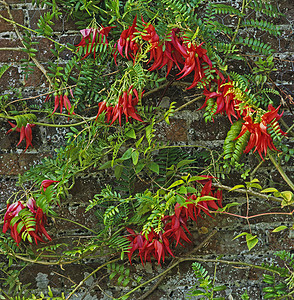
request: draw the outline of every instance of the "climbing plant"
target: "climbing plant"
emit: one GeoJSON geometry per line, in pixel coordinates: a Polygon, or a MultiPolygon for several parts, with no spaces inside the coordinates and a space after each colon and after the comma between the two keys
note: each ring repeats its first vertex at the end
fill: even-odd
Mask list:
{"type": "MultiPolygon", "coordinates": [[[[279,101],[281,92],[271,79],[271,72],[276,70],[272,47],[260,38],[244,37],[244,32],[266,33],[275,36],[280,35],[279,28],[271,22],[253,16],[257,10],[260,16],[278,17],[281,12],[269,1],[243,0],[240,7],[202,0],[120,1],[107,0],[101,1],[32,1],[38,7],[45,7],[49,10],[40,16],[37,31],[14,22],[8,4],[2,0],[9,17],[0,17],[13,26],[27,56],[22,62],[22,70],[26,76],[37,67],[45,74],[47,91],[34,106],[22,98],[15,99],[13,95],[0,95],[0,117],[10,124],[9,135],[19,135],[17,146],[25,145],[24,152],[33,148],[36,127],[65,128],[67,133],[62,138],[62,146],[55,150],[55,154],[19,177],[19,186],[30,184],[31,188],[9,200],[3,216],[3,233],[0,237],[2,255],[7,257],[10,265],[15,261],[46,263],[46,251],[57,251],[61,256],[47,264],[63,265],[103,255],[107,246],[107,256],[115,254],[119,258],[101,265],[93,274],[103,268],[108,268],[110,280],[115,280],[118,285],[142,284],[119,260],[132,262],[138,258],[143,266],[149,261],[163,266],[167,257],[175,257],[176,246],[192,242],[189,223],[205,217],[210,218],[215,214],[236,216],[250,221],[254,216],[233,214],[230,209],[239,203],[223,203],[223,190],[246,193],[248,200],[251,195],[278,201],[282,207],[293,205],[294,185],[281,166],[294,152],[286,146],[293,138],[293,127],[287,128],[279,125],[284,113],[279,101]],[[94,213],[97,224],[92,228],[82,227],[91,233],[91,237],[70,250],[66,244],[55,244],[47,219],[59,219],[60,207],[74,186],[77,175],[97,173],[104,181],[101,191],[88,201],[86,210],[94,213]],[[220,114],[228,118],[231,125],[224,142],[222,150],[218,152],[200,145],[178,145],[161,140],[157,129],[164,124],[170,127],[170,118],[196,101],[203,101],[199,107],[206,122],[212,122],[220,114]],[[62,44],[55,40],[53,26],[56,19],[64,13],[72,17],[80,31],[79,44],[62,44]],[[271,161],[290,189],[281,191],[272,186],[262,187],[254,175],[265,159],[271,161]],[[53,42],[52,59],[43,67],[36,58],[36,38],[41,36],[53,42]],[[189,101],[183,105],[178,97],[166,105],[159,105],[157,96],[162,102],[172,86],[184,88],[183,95],[189,95],[189,101]],[[238,172],[246,182],[229,189],[225,183],[232,170],[238,172]],[[251,174],[244,158],[253,154],[258,162],[251,174]],[[32,244],[37,244],[40,254],[29,260],[32,244]],[[71,54],[65,64],[61,58],[65,50],[71,54]],[[222,15],[229,15],[230,23],[219,22],[222,15]],[[51,242],[41,249],[46,241],[51,242]]],[[[195,276],[206,282],[204,295],[213,297],[213,291],[218,290],[210,282],[206,272],[199,264],[194,264],[195,276]]],[[[243,232],[250,251],[257,243],[259,237],[253,235],[249,225],[249,232],[243,232]]],[[[2,294],[11,297],[11,285],[6,278],[2,294]]],[[[0,70],[0,76],[4,76],[10,65],[3,65],[0,70]]],[[[67,300],[82,286],[83,281],[68,294],[67,300]]],[[[119,297],[125,299],[138,288],[119,297]]],[[[284,215],[293,215],[288,210],[284,215]]]]}

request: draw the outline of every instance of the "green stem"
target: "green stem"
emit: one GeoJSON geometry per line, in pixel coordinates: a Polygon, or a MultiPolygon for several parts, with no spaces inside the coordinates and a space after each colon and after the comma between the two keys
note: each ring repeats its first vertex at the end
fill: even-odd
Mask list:
{"type": "MultiPolygon", "coordinates": [[[[17,26],[23,28],[36,34],[37,35],[39,35],[40,34],[36,31],[30,28],[18,23],[13,20],[8,19],[3,16],[0,13],[0,18],[1,18],[7,22],[17,26]]],[[[46,37],[47,39],[56,44],[60,46],[64,47],[72,52],[75,52],[72,49],[67,46],[56,41],[49,37],[46,37]]],[[[20,48],[14,48],[11,50],[18,50],[22,51],[22,49],[20,48]]],[[[3,3],[4,3],[4,1],[0,1],[3,3]]]]}
{"type": "Polygon", "coordinates": [[[268,154],[270,159],[282,177],[292,190],[294,191],[294,184],[286,174],[282,168],[272,155],[269,152],[268,154]]]}

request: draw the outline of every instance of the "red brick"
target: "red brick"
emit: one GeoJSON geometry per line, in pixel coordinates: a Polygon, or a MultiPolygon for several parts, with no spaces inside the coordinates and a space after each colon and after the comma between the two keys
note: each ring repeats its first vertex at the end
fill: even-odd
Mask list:
{"type": "MultiPolygon", "coordinates": [[[[12,10],[11,12],[13,19],[16,23],[23,24],[24,22],[24,14],[22,10],[12,10]]],[[[12,25],[8,22],[2,19],[0,19],[0,32],[13,31],[14,29],[12,25]]],[[[1,10],[0,13],[2,16],[8,19],[10,19],[6,10],[1,10]]],[[[21,29],[18,26],[19,30],[21,29]]]]}
{"type": "Polygon", "coordinates": [[[227,133],[229,130],[231,125],[227,117],[222,116],[218,115],[219,116],[214,116],[214,122],[205,122],[204,118],[202,118],[198,121],[193,121],[190,127],[194,129],[194,133],[192,135],[192,139],[195,140],[209,141],[216,140],[224,140],[226,137],[227,133]]]}
{"type": "Polygon", "coordinates": [[[7,50],[1,50],[0,53],[0,61],[4,63],[5,62],[13,62],[20,61],[20,59],[23,59],[27,57],[27,54],[22,51],[9,50],[9,48],[22,48],[23,47],[19,41],[15,41],[8,39],[0,39],[0,48],[8,48],[7,50]]]}
{"type": "Polygon", "coordinates": [[[25,81],[25,85],[26,87],[31,86],[37,87],[41,85],[44,82],[45,78],[44,74],[41,71],[41,70],[36,67],[33,67],[34,71],[31,73],[29,73],[28,77],[25,81]]]}
{"type": "MultiPolygon", "coordinates": [[[[56,24],[52,26],[52,28],[53,30],[58,32],[62,31],[61,32],[69,30],[77,30],[76,26],[73,20],[71,19],[65,19],[68,17],[64,16],[64,19],[52,19],[52,21],[56,24]]],[[[48,10],[42,9],[44,10],[30,10],[29,12],[29,16],[30,28],[35,29],[39,29],[38,25],[38,21],[41,15],[43,16],[43,15],[50,10],[48,10]]]]}
{"type": "Polygon", "coordinates": [[[156,131],[157,129],[156,134],[158,138],[163,139],[174,142],[179,142],[183,141],[186,142],[187,140],[187,125],[186,120],[182,119],[171,119],[170,121],[170,125],[167,124],[162,122],[161,124],[157,126],[156,131]]]}

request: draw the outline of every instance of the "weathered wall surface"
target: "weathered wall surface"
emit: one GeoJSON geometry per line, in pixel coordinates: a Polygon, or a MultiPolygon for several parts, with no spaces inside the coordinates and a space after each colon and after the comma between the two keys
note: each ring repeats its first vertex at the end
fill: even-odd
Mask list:
{"type": "MultiPolygon", "coordinates": [[[[245,241],[237,240],[232,241],[232,237],[249,228],[245,220],[228,217],[218,216],[214,219],[203,219],[190,230],[193,234],[193,245],[177,249],[177,255],[183,255],[204,241],[214,229],[218,232],[200,249],[193,254],[206,258],[214,258],[220,255],[225,255],[222,259],[243,261],[253,263],[272,262],[274,251],[284,249],[289,250],[294,249],[294,233],[288,230],[278,234],[272,233],[272,229],[282,224],[290,227],[293,223],[292,217],[271,216],[253,219],[251,223],[252,233],[258,235],[260,241],[253,251],[249,253],[245,241]]],[[[42,157],[52,155],[54,148],[59,146],[63,132],[35,127],[33,131],[33,141],[34,149],[30,148],[24,154],[22,145],[16,149],[18,134],[5,135],[10,126],[5,120],[0,120],[0,209],[4,209],[9,198],[16,191],[22,188],[15,186],[18,174],[39,163],[42,157]]],[[[183,145],[187,143],[220,148],[230,125],[226,118],[217,117],[214,123],[205,124],[197,102],[173,117],[170,126],[160,124],[157,131],[159,138],[183,145]]],[[[46,91],[44,76],[38,69],[26,79],[21,75],[19,61],[25,56],[23,52],[9,49],[22,47],[11,25],[0,18],[0,66],[6,62],[13,65],[0,80],[0,92],[11,93],[11,88],[20,88],[23,97],[32,97],[46,91]]],[[[273,79],[284,91],[286,95],[294,96],[294,2],[290,0],[278,0],[280,11],[286,15],[277,21],[282,27],[282,36],[277,38],[267,37],[277,51],[275,55],[278,69],[273,79]]],[[[83,278],[99,265],[99,262],[87,261],[80,264],[60,267],[56,266],[49,267],[36,265],[30,266],[24,274],[23,281],[41,290],[46,290],[48,285],[57,290],[66,291],[75,283],[79,283],[83,278]]],[[[224,264],[219,264],[217,270],[217,280],[229,286],[226,295],[226,299],[240,299],[240,295],[247,289],[250,299],[262,299],[262,286],[260,282],[261,271],[249,268],[233,268],[224,264]]],[[[61,216],[71,218],[92,228],[96,218],[84,212],[86,204],[100,188],[97,178],[78,178],[69,198],[62,204],[59,210],[61,216]]],[[[195,281],[191,267],[191,262],[184,262],[170,272],[157,290],[146,299],[185,299],[188,291],[195,281]]],[[[20,0],[8,0],[15,21],[36,30],[38,17],[45,11],[20,0]]],[[[88,294],[86,299],[110,299],[100,291],[100,286],[109,295],[115,296],[118,288],[109,283],[104,270],[94,279],[89,278],[81,295],[90,289],[96,293],[93,297],[88,294]]],[[[80,228],[64,222],[51,223],[50,232],[57,243],[70,242],[70,236],[79,236],[83,238],[88,234],[80,228]]],[[[81,39],[74,25],[65,15],[55,26],[55,38],[62,43],[69,41],[75,44],[81,39]]],[[[158,274],[167,267],[148,264],[144,270],[139,262],[131,267],[139,275],[149,278],[158,274]]],[[[46,39],[40,39],[37,58],[45,67],[51,56],[49,49],[54,45],[46,39]]],[[[261,169],[259,178],[264,179],[264,184],[274,181],[279,182],[280,175],[274,172],[270,163],[266,162],[261,169]]],[[[225,203],[234,201],[242,203],[234,212],[244,214],[246,207],[246,198],[237,194],[225,193],[225,203]]],[[[251,215],[265,212],[268,206],[264,200],[250,197],[250,211],[251,215]]],[[[289,177],[293,180],[294,169],[293,158],[285,168],[289,177]]],[[[293,114],[287,111],[284,117],[289,126],[293,123],[293,114]]],[[[214,271],[214,264],[204,264],[211,275],[214,271]]],[[[232,176],[232,181],[227,184],[231,186],[240,183],[239,179],[232,176]]],[[[4,6],[0,4],[0,13],[4,16],[8,16],[4,6]]],[[[152,286],[153,282],[140,290],[141,295],[152,286]]],[[[27,101],[43,101],[45,97],[38,97],[27,101]]],[[[280,211],[279,206],[273,211],[280,211]]]]}

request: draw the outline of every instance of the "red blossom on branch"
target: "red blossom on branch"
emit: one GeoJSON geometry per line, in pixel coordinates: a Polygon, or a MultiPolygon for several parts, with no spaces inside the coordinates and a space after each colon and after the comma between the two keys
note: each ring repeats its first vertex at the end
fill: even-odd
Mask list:
{"type": "Polygon", "coordinates": [[[162,219],[164,226],[163,232],[157,233],[152,229],[150,233],[146,236],[141,233],[137,234],[131,229],[127,228],[127,231],[131,234],[126,237],[131,242],[128,254],[129,259],[131,264],[131,259],[134,252],[138,250],[138,255],[140,258],[143,265],[145,261],[150,261],[152,256],[160,263],[161,259],[164,261],[166,255],[175,256],[170,248],[170,244],[174,241],[176,242],[176,246],[179,244],[183,246],[182,241],[190,243],[191,242],[186,233],[191,234],[187,227],[187,223],[190,217],[193,221],[197,221],[197,219],[200,215],[201,211],[211,217],[210,213],[211,209],[218,210],[222,205],[222,191],[212,187],[212,181],[213,177],[209,176],[202,176],[204,180],[199,180],[198,183],[202,184],[202,188],[200,197],[210,196],[208,199],[202,200],[194,194],[187,196],[186,204],[181,206],[178,202],[174,207],[175,214],[168,216],[164,216],[162,219]],[[211,199],[212,197],[217,199],[211,199]]]}
{"type": "MultiPolygon", "coordinates": [[[[137,32],[138,32],[136,29],[137,15],[134,19],[132,26],[131,26],[127,29],[123,30],[121,34],[119,39],[115,45],[117,50],[123,58],[124,54],[127,59],[131,58],[134,59],[138,50],[139,50],[139,46],[134,40],[136,31],[137,32]]],[[[114,54],[114,58],[116,62],[117,53],[115,50],[114,54]]]]}
{"type": "Polygon", "coordinates": [[[68,93],[67,92],[63,95],[59,95],[56,93],[55,92],[54,99],[54,109],[52,113],[53,114],[55,113],[59,106],[60,112],[61,114],[64,106],[65,107],[69,115],[75,115],[75,113],[73,112],[71,112],[72,105],[71,104],[68,97],[68,93]]]}
{"type": "Polygon", "coordinates": [[[6,233],[9,228],[11,236],[15,241],[18,246],[22,239],[22,234],[26,231],[34,239],[36,244],[38,244],[38,241],[45,242],[43,239],[43,234],[48,240],[52,240],[45,228],[45,226],[47,223],[47,216],[40,207],[37,207],[36,202],[32,197],[24,205],[21,201],[11,204],[12,205],[7,204],[7,209],[4,218],[3,233],[6,233]],[[20,228],[22,229],[18,229],[18,225],[22,222],[18,219],[12,226],[12,222],[14,218],[19,216],[19,213],[24,209],[28,209],[32,214],[35,221],[35,225],[33,229],[31,226],[27,227],[25,225],[20,228]]]}
{"type": "Polygon", "coordinates": [[[108,43],[107,38],[110,31],[114,26],[110,26],[106,27],[102,27],[102,29],[92,28],[88,28],[81,30],[80,31],[83,37],[80,43],[75,46],[78,47],[86,48],[85,49],[86,52],[84,57],[82,58],[84,59],[88,56],[93,52],[95,57],[97,49],[97,45],[103,44],[108,46],[108,43]]]}
{"type": "Polygon", "coordinates": [[[206,96],[205,101],[203,105],[200,109],[201,109],[207,106],[207,100],[215,98],[217,107],[215,114],[219,114],[218,113],[227,115],[232,124],[232,116],[237,119],[241,118],[240,117],[240,111],[237,109],[241,101],[237,100],[232,89],[233,85],[229,77],[228,79],[218,80],[213,80],[213,82],[217,83],[217,91],[211,90],[210,86],[205,86],[203,94],[206,96]]]}
{"type": "Polygon", "coordinates": [[[279,107],[276,109],[271,105],[268,106],[269,111],[261,117],[261,122],[254,123],[251,116],[247,115],[243,118],[245,122],[243,125],[240,133],[236,139],[237,139],[244,135],[248,131],[250,132],[250,136],[248,144],[244,151],[247,154],[251,149],[255,148],[254,152],[257,151],[262,159],[263,159],[262,153],[266,156],[267,152],[267,149],[278,150],[273,143],[273,140],[271,136],[267,131],[268,125],[274,125],[278,133],[285,135],[285,134],[280,128],[277,122],[283,114],[278,115],[278,111],[279,107]]]}
{"type": "Polygon", "coordinates": [[[15,131],[20,133],[20,139],[17,145],[18,147],[25,138],[26,144],[25,153],[29,146],[33,147],[32,142],[32,129],[30,129],[36,125],[34,124],[26,124],[26,126],[16,127],[18,126],[14,124],[9,121],[7,122],[13,127],[9,130],[8,130],[6,134],[11,133],[9,132],[15,131]]]}
{"type": "Polygon", "coordinates": [[[99,108],[96,118],[96,121],[101,113],[106,112],[106,121],[108,124],[111,120],[110,126],[118,119],[120,127],[122,123],[122,116],[124,115],[126,119],[126,122],[129,122],[129,117],[130,117],[141,122],[144,122],[141,118],[137,113],[135,106],[137,105],[139,100],[139,96],[137,90],[131,86],[128,90],[123,91],[122,95],[119,95],[117,104],[114,106],[107,106],[107,102],[103,101],[98,104],[99,108]],[[134,98],[133,96],[134,93],[134,98]]]}
{"type": "Polygon", "coordinates": [[[43,180],[41,184],[41,189],[42,187],[45,192],[47,188],[54,183],[59,182],[60,181],[50,180],[43,180]]]}

